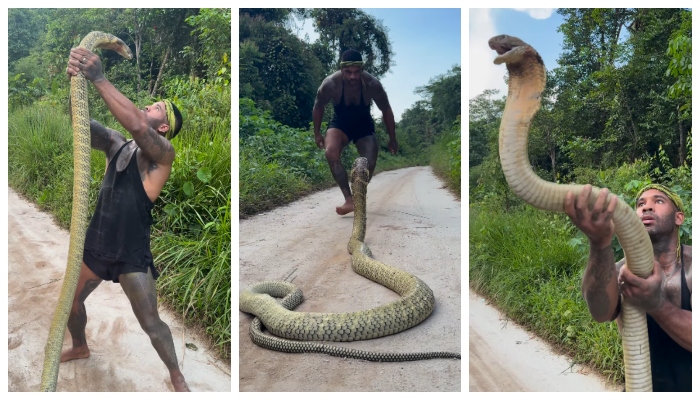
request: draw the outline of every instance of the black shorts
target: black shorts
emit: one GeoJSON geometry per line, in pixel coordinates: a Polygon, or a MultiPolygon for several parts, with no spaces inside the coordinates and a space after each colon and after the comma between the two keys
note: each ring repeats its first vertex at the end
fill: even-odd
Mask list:
{"type": "Polygon", "coordinates": [[[338,122],[337,120],[332,120],[328,128],[333,128],[341,130],[347,137],[349,141],[355,144],[360,139],[369,136],[374,135],[374,126],[368,127],[359,127],[347,126],[338,122]]]}
{"type": "Polygon", "coordinates": [[[155,280],[160,276],[151,259],[146,267],[130,264],[111,258],[102,255],[96,252],[85,250],[84,251],[83,261],[92,272],[100,278],[106,281],[112,280],[115,283],[119,283],[118,277],[122,274],[132,272],[141,272],[146,273],[149,266],[154,279],[155,280]]]}

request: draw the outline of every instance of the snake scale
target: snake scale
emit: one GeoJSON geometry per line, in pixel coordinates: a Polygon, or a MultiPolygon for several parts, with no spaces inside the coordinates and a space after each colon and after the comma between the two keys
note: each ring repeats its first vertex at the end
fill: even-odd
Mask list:
{"type": "MultiPolygon", "coordinates": [[[[540,108],[541,95],[546,83],[546,72],[543,60],[534,48],[517,38],[505,34],[489,39],[489,47],[499,53],[493,63],[498,64],[505,63],[509,74],[508,93],[499,131],[499,151],[503,171],[510,188],[527,203],[542,210],[564,212],[564,198],[570,190],[578,197],[584,185],[562,185],[542,180],[534,172],[529,162],[527,149],[529,128],[533,117],[540,108]]],[[[622,325],[621,330],[625,368],[626,391],[651,391],[652,387],[647,328],[645,312],[626,303],[622,298],[622,325]]],[[[633,274],[645,278],[651,274],[653,267],[653,250],[648,233],[634,210],[622,200],[619,200],[612,218],[619,241],[623,248],[627,266],[633,274]]],[[[593,207],[600,189],[593,187],[588,207],[593,207]]],[[[606,202],[606,206],[614,195],[610,194],[606,202]]]]}
{"type": "Polygon", "coordinates": [[[369,179],[368,160],[361,156],[354,161],[351,175],[353,198],[355,205],[352,235],[348,244],[352,267],[355,272],[396,292],[401,298],[383,306],[361,311],[345,313],[316,313],[291,311],[304,300],[300,290],[288,282],[270,281],[254,284],[242,291],[239,298],[239,307],[241,311],[255,315],[250,330],[252,341],[259,346],[273,350],[291,353],[322,353],[334,356],[384,362],[409,361],[437,358],[462,358],[459,353],[440,352],[400,353],[369,352],[333,346],[317,341],[352,341],[378,338],[406,330],[425,320],[433,310],[435,300],[432,290],[420,279],[408,273],[373,259],[370,249],[364,242],[366,223],[366,190],[369,179]],[[274,336],[262,333],[261,325],[265,326],[274,336]],[[282,298],[281,304],[274,298],[282,298]]]}
{"type": "MultiPolygon", "coordinates": [[[[74,154],[74,167],[73,198],[70,231],[70,238],[66,270],[61,290],[45,347],[45,356],[41,381],[41,391],[55,391],[56,387],[63,341],[68,318],[79,279],[86,232],[89,200],[91,146],[90,121],[88,103],[87,81],[81,72],[71,78],[70,91],[74,154]]],[[[132,59],[132,52],[122,40],[108,33],[92,31],[83,38],[78,47],[82,47],[91,51],[98,48],[114,50],[127,59],[132,59]]]]}

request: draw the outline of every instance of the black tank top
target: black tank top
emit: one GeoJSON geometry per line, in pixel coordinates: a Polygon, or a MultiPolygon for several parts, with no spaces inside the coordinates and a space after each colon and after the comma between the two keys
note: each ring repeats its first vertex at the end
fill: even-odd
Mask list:
{"type": "Polygon", "coordinates": [[[344,97],[344,80],[342,86],[341,98],[340,103],[334,106],[335,116],[334,114],[333,121],[337,125],[345,127],[351,130],[351,132],[346,132],[348,135],[357,133],[374,132],[374,121],[372,118],[370,110],[372,104],[366,105],[364,101],[362,85],[362,81],[360,81],[360,103],[356,105],[346,105],[344,97]]]}
{"type": "Polygon", "coordinates": [[[86,233],[85,249],[96,252],[101,255],[127,263],[140,266],[149,266],[152,259],[150,248],[150,227],[153,222],[151,212],[153,205],[145,192],[138,168],[136,154],[138,148],[134,151],[126,168],[122,171],[117,171],[117,161],[120,154],[129,141],[120,148],[109,164],[102,183],[95,211],[92,217],[86,233]]]}
{"type": "MultiPolygon", "coordinates": [[[[653,392],[665,392],[672,391],[679,392],[692,391],[692,353],[686,350],[673,340],[648,313],[647,318],[651,362],[653,392]]],[[[681,309],[691,311],[690,298],[690,293],[685,276],[683,259],[683,255],[681,252],[681,309]]]]}

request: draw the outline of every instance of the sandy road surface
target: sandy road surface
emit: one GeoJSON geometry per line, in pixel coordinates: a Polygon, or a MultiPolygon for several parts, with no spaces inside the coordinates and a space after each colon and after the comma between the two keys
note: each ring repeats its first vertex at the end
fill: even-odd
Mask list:
{"type": "Polygon", "coordinates": [[[571,367],[570,362],[566,357],[554,353],[551,347],[513,322],[503,318],[501,314],[481,297],[470,290],[469,295],[469,392],[507,392],[612,391],[622,391],[622,386],[610,385],[600,376],[589,369],[578,365],[571,367]]]}
{"type": "MultiPolygon", "coordinates": [[[[52,221],[50,217],[19,197],[9,189],[9,224],[8,340],[9,391],[38,391],[43,367],[44,347],[60,290],[65,269],[69,240],[69,232],[59,229],[52,221]]],[[[57,391],[173,391],[168,372],[135,317],[128,301],[119,284],[104,281],[86,300],[88,320],[86,331],[88,344],[91,348],[91,358],[62,363],[59,372],[57,391]]],[[[198,350],[186,350],[182,371],[192,391],[231,391],[230,365],[219,361],[208,351],[203,342],[186,330],[185,342],[194,344],[198,350]]],[[[179,362],[183,359],[183,331],[181,319],[161,309],[161,317],[171,329],[179,362]]],[[[66,329],[64,348],[70,346],[70,335],[66,329]]]]}
{"type": "MultiPolygon", "coordinates": [[[[391,336],[367,341],[342,343],[343,346],[375,351],[407,352],[412,351],[440,351],[461,352],[460,282],[460,205],[426,166],[381,173],[374,177],[368,188],[367,201],[368,206],[366,242],[376,259],[414,274],[426,282],[435,294],[436,304],[433,313],[418,326],[391,336]]],[[[295,311],[330,312],[356,311],[382,305],[398,298],[395,293],[353,272],[347,247],[352,225],[352,213],[342,217],[335,214],[335,207],[343,203],[338,187],[306,197],[292,204],[240,222],[240,290],[253,283],[264,280],[290,280],[304,292],[305,300],[295,311]]],[[[287,354],[260,348],[252,343],[248,333],[251,316],[239,311],[239,391],[460,391],[461,360],[443,359],[396,363],[378,363],[339,358],[318,354],[287,354]]]]}

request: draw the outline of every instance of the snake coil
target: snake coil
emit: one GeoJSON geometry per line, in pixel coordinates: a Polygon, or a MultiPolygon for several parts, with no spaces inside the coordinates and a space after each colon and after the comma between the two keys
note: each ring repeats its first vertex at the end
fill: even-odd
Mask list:
{"type": "MultiPolygon", "coordinates": [[[[534,172],[528,160],[527,144],[530,125],[533,117],[540,107],[540,98],[546,82],[546,73],[543,60],[534,48],[517,38],[505,34],[489,39],[489,46],[498,53],[494,64],[505,63],[509,74],[508,93],[499,131],[499,150],[502,168],[508,184],[515,194],[534,207],[548,211],[563,212],[565,195],[570,191],[578,197],[584,185],[562,185],[542,180],[534,172]]],[[[626,391],[652,391],[648,337],[645,311],[626,303],[622,298],[622,325],[621,330],[625,368],[626,391]]],[[[619,200],[612,216],[616,234],[624,250],[627,267],[637,276],[646,277],[651,274],[653,267],[653,250],[648,233],[634,210],[622,200],[619,200]]],[[[589,207],[593,207],[600,189],[594,187],[589,197],[589,207]]],[[[608,204],[614,194],[609,194],[604,207],[608,204]]]]}
{"type": "Polygon", "coordinates": [[[353,198],[355,205],[352,235],[348,245],[352,267],[355,272],[392,290],[402,297],[398,300],[372,309],[347,313],[304,313],[291,311],[304,300],[300,290],[288,282],[271,281],[254,284],[240,293],[239,306],[241,311],[255,315],[250,328],[251,338],[255,344],[268,349],[292,353],[322,353],[334,356],[386,362],[419,360],[437,358],[461,358],[460,353],[438,352],[410,353],[391,353],[369,352],[328,345],[313,341],[352,341],[378,338],[406,330],[420,323],[431,314],[434,306],[434,296],[432,290],[420,279],[408,273],[373,259],[369,248],[364,242],[366,223],[366,190],[369,179],[368,160],[360,156],[354,162],[351,174],[353,198]],[[262,324],[275,336],[264,334],[261,330],[262,324]],[[274,298],[282,298],[281,305],[274,298]]]}
{"type": "MultiPolygon", "coordinates": [[[[45,357],[41,381],[41,391],[55,391],[60,363],[61,350],[68,318],[79,279],[87,225],[90,179],[90,155],[91,147],[90,122],[88,104],[87,82],[82,72],[71,78],[71,87],[70,91],[74,154],[74,167],[73,198],[67,266],[62,287],[50,328],[45,350],[45,357]]],[[[86,35],[78,46],[91,51],[97,48],[112,49],[130,61],[132,57],[131,50],[122,40],[108,33],[93,31],[86,35]]]]}

